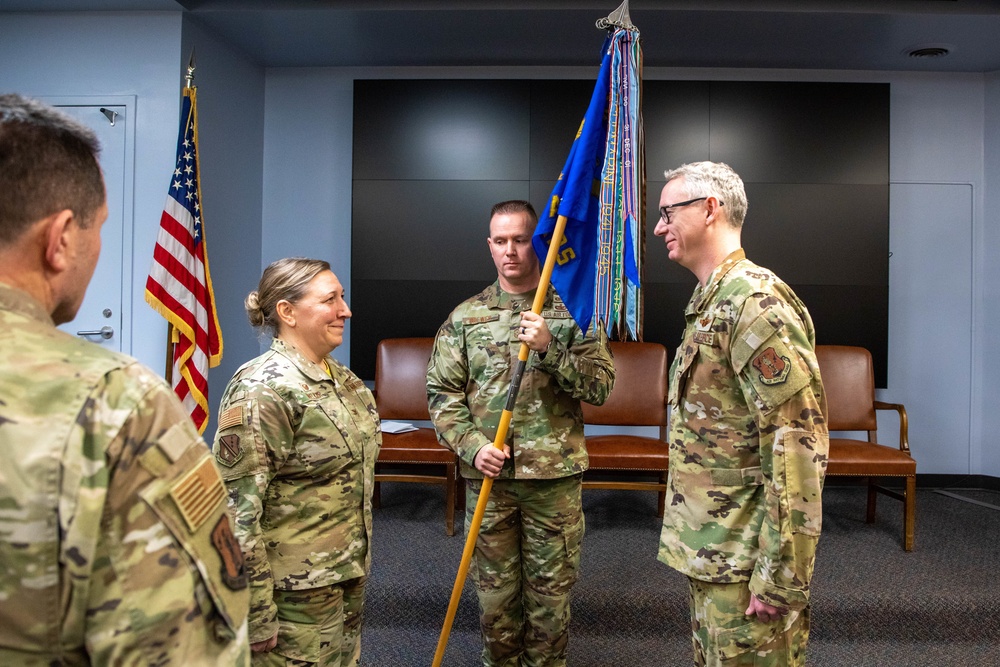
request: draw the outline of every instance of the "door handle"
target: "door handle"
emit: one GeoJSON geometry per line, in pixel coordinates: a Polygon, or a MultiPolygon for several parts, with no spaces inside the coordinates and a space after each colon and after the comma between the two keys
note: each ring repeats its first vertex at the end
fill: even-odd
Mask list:
{"type": "Polygon", "coordinates": [[[76,332],[78,336],[100,336],[104,339],[111,339],[114,334],[114,329],[110,326],[107,325],[98,330],[92,330],[78,331],[76,332]]]}

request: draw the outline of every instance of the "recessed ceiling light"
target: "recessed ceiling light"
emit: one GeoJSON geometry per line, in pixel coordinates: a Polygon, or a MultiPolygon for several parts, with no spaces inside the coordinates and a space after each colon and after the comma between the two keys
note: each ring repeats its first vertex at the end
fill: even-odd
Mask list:
{"type": "Polygon", "coordinates": [[[936,43],[932,44],[921,44],[909,47],[903,50],[902,53],[907,56],[913,58],[940,58],[945,57],[955,51],[955,47],[949,44],[936,43]]]}

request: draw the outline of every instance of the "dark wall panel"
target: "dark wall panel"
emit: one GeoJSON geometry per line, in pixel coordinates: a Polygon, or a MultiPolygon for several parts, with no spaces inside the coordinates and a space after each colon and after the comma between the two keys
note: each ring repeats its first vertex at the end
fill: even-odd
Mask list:
{"type": "Polygon", "coordinates": [[[497,277],[487,247],[490,208],[496,202],[511,199],[524,199],[529,196],[528,181],[355,181],[353,192],[352,282],[358,279],[391,280],[462,280],[479,279],[491,281],[497,277]]]}
{"type": "Polygon", "coordinates": [[[780,183],[807,183],[884,184],[888,182],[888,84],[830,83],[719,82],[711,86],[711,159],[728,163],[738,171],[745,182],[780,183]]]}
{"type": "Polygon", "coordinates": [[[531,101],[530,112],[530,178],[534,180],[550,180],[554,183],[565,163],[569,151],[589,104],[594,88],[594,81],[578,80],[537,80],[529,83],[531,101]]]}
{"type": "MultiPolygon", "coordinates": [[[[658,198],[665,170],[686,163],[708,159],[710,155],[710,85],[717,85],[708,82],[678,81],[646,81],[642,93],[647,175],[652,190],[652,181],[660,181],[660,187],[655,191],[658,198]]],[[[651,224],[655,224],[655,218],[649,218],[651,224]]]]}
{"type": "MultiPolygon", "coordinates": [[[[811,310],[820,343],[863,345],[874,354],[877,383],[885,385],[888,324],[888,84],[866,84],[646,81],[643,92],[647,166],[647,249],[645,273],[645,339],[676,347],[684,324],[683,312],[696,281],[687,270],[669,261],[663,241],[653,235],[664,169],[707,158],[732,164],[745,180],[750,205],[742,239],[750,259],[773,270],[793,287],[811,310]]],[[[504,199],[526,198],[543,212],[593,91],[593,81],[393,81],[356,81],[352,261],[352,367],[365,379],[373,378],[376,342],[384,337],[433,335],[451,309],[496,278],[486,243],[489,206],[504,199]]]]}
{"type": "Polygon", "coordinates": [[[529,159],[529,90],[521,81],[429,80],[355,81],[354,132],[354,179],[467,180],[527,180],[529,159]]]}

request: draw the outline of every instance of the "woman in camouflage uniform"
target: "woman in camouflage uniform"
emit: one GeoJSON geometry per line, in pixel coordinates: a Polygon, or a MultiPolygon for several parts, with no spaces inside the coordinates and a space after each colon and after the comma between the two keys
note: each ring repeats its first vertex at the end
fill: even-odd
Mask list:
{"type": "Polygon", "coordinates": [[[251,324],[274,335],[270,350],[239,368],[224,392],[213,450],[229,490],[229,502],[236,518],[236,534],[245,555],[250,582],[250,639],[255,665],[304,665],[349,666],[358,664],[364,589],[370,565],[371,505],[375,462],[382,439],[373,396],[357,376],[328,355],[343,339],[344,327],[351,314],[341,285],[326,261],[293,258],[276,261],[263,272],[258,290],[249,294],[245,304],[251,324]]]}

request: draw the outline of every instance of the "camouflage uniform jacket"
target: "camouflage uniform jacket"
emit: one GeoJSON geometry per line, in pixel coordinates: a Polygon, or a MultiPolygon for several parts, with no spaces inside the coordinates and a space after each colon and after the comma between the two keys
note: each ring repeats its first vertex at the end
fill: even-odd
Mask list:
{"type": "Polygon", "coordinates": [[[704,287],[697,286],[686,310],[686,330],[670,370],[670,472],[659,559],[692,578],[717,583],[749,581],[750,590],[770,605],[795,609],[806,605],[821,525],[821,495],[829,448],[825,396],[814,351],[815,337],[809,312],[790,288],[768,270],[749,262],[740,248],[716,268],[704,287]]]}
{"type": "Polygon", "coordinates": [[[58,331],[42,305],[22,291],[0,284],[0,541],[0,665],[170,664],[201,665],[249,665],[246,624],[247,580],[225,501],[225,489],[209,452],[169,386],[134,360],[58,331]]]}
{"type": "Polygon", "coordinates": [[[220,405],[219,428],[212,448],[229,490],[229,501],[236,518],[236,534],[245,554],[250,582],[250,642],[267,640],[277,632],[276,609],[271,591],[319,588],[366,575],[370,568],[371,497],[374,486],[374,466],[381,443],[380,424],[371,392],[349,369],[327,356],[332,376],[289,344],[275,338],[269,351],[240,367],[227,387],[220,405]]]}
{"type": "MultiPolygon", "coordinates": [[[[518,339],[521,312],[531,308],[535,291],[514,296],[502,290],[498,281],[479,294],[459,305],[438,331],[428,368],[427,385],[430,414],[441,443],[456,452],[462,461],[461,474],[467,478],[484,477],[472,464],[481,446],[493,444],[521,343],[518,339]]],[[[595,338],[584,335],[551,287],[541,312],[554,339],[544,356],[531,352],[516,401],[506,441],[511,447],[512,456],[501,472],[500,478],[553,479],[584,472],[588,465],[580,400],[600,406],[610,393],[614,382],[614,366],[603,331],[595,338]]]]}

